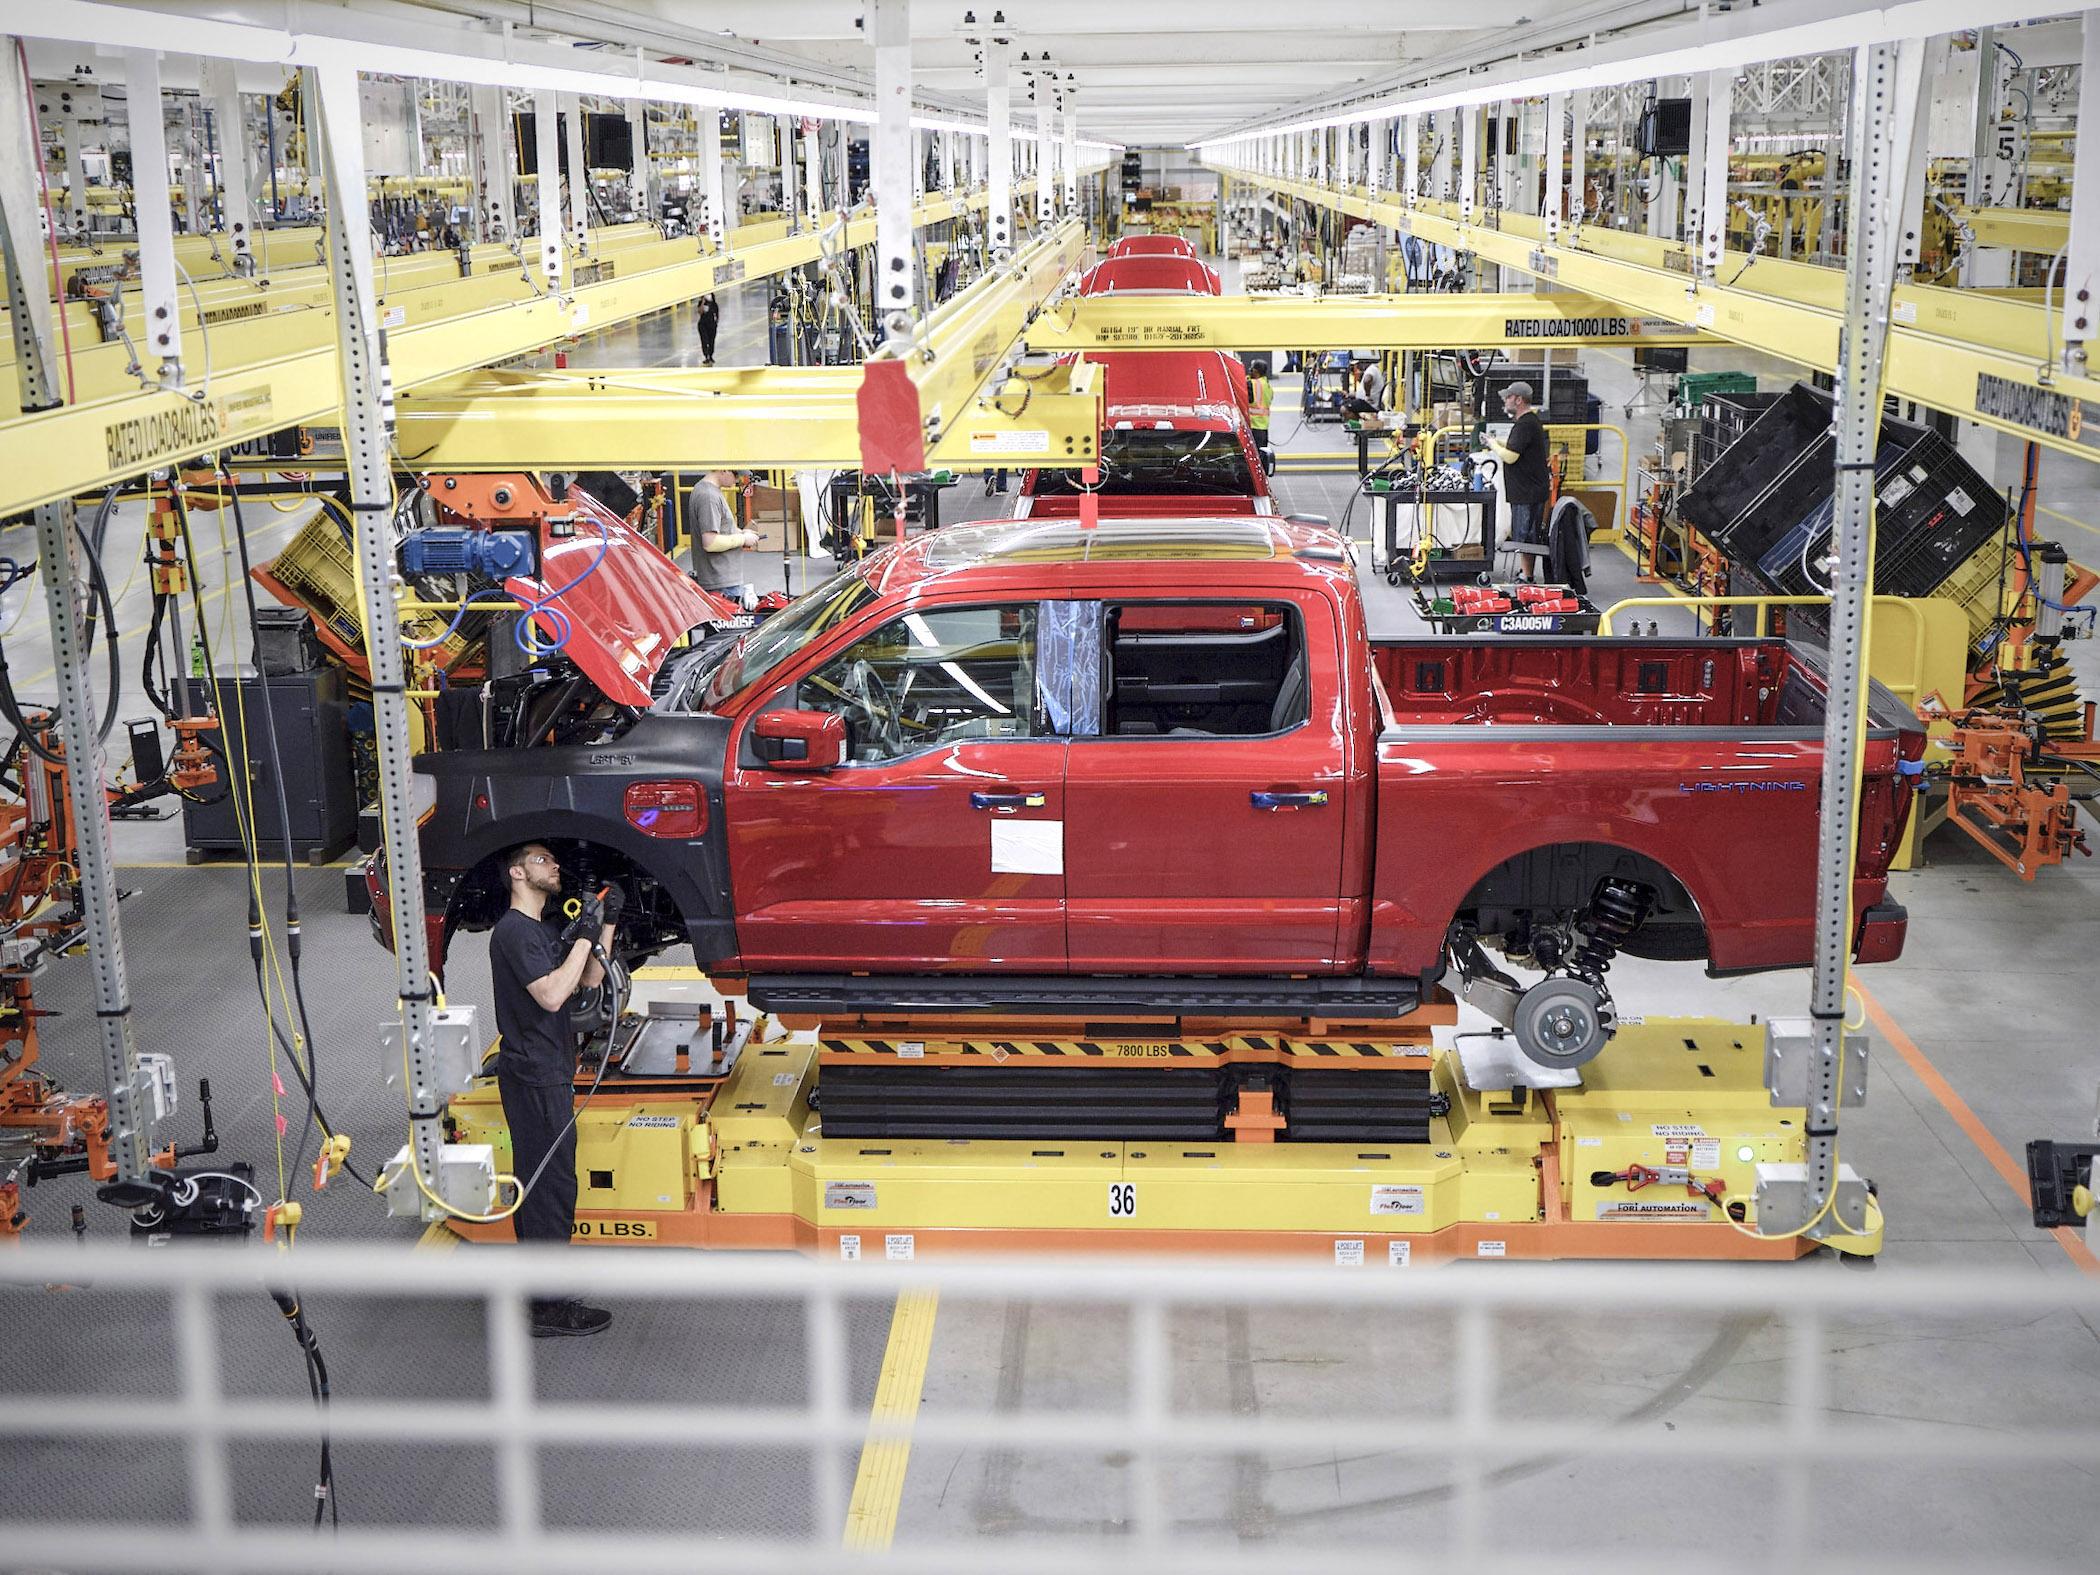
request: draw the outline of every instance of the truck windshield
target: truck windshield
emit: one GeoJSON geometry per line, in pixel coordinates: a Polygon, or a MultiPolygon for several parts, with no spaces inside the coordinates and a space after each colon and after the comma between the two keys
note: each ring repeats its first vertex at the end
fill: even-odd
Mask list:
{"type": "MultiPolygon", "coordinates": [[[[1255,490],[1237,434],[1229,430],[1110,429],[1102,434],[1100,495],[1224,494],[1252,497],[1255,490]]],[[[1077,470],[1039,471],[1036,486],[1038,496],[1070,495],[1084,490],[1077,470]]]]}
{"type": "Polygon", "coordinates": [[[717,669],[707,689],[706,702],[710,708],[763,677],[794,653],[843,623],[876,597],[876,592],[857,567],[848,569],[813,588],[745,635],[717,669]]]}

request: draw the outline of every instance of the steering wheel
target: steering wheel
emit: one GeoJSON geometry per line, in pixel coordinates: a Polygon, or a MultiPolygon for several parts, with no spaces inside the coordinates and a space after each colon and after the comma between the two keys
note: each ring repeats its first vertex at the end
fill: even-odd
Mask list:
{"type": "Polygon", "coordinates": [[[869,741],[883,758],[892,758],[904,752],[903,726],[896,698],[885,682],[866,659],[855,659],[846,671],[843,687],[847,696],[866,716],[869,741]]]}

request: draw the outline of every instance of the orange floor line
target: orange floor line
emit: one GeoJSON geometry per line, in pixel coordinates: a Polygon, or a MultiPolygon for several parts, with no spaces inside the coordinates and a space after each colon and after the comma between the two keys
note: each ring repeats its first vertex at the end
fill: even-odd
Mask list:
{"type": "MultiPolygon", "coordinates": [[[[1885,1041],[1892,1046],[2025,1205],[2031,1207],[2032,1200],[2026,1172],[1981,1121],[1924,1053],[1864,986],[1854,981],[1869,1019],[1885,1041]]],[[[2086,1273],[2100,1276],[2100,1257],[2096,1257],[2080,1231],[2058,1226],[2051,1232],[2074,1263],[2086,1273]]]]}

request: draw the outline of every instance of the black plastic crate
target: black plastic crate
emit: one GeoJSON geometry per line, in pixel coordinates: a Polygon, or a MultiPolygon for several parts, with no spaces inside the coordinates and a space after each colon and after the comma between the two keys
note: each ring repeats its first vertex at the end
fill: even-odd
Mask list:
{"type": "Polygon", "coordinates": [[[2003,530],[2009,513],[2006,502],[1939,433],[1928,431],[1904,453],[1899,466],[1881,476],[1877,486],[1877,542],[1875,588],[1879,594],[1925,596],[1936,590],[1964,563],[2003,530]]]}
{"type": "MultiPolygon", "coordinates": [[[[1711,460],[1678,500],[1678,514],[1733,556],[1752,559],[1759,554],[1735,549],[1730,538],[1785,472],[1828,434],[1832,418],[1832,403],[1818,391],[1798,383],[1780,395],[1750,423],[1739,440],[1711,456],[1711,460]]],[[[1789,520],[1761,532],[1760,548],[1807,512],[1807,503],[1789,520]]]]}
{"type": "Polygon", "coordinates": [[[1711,439],[1716,452],[1729,446],[1742,437],[1755,419],[1783,396],[1778,393],[1746,393],[1725,392],[1707,394],[1701,401],[1699,412],[1702,434],[1711,439]]]}

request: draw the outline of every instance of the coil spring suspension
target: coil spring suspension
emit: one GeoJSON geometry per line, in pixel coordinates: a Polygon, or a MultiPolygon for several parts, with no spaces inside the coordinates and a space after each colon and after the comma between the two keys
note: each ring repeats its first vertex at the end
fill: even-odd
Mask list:
{"type": "Polygon", "coordinates": [[[1654,908],[1658,893],[1649,883],[1608,876],[1599,879],[1587,908],[1575,927],[1582,939],[1570,958],[1567,971],[1601,988],[1603,975],[1626,942],[1641,928],[1654,908]]]}

